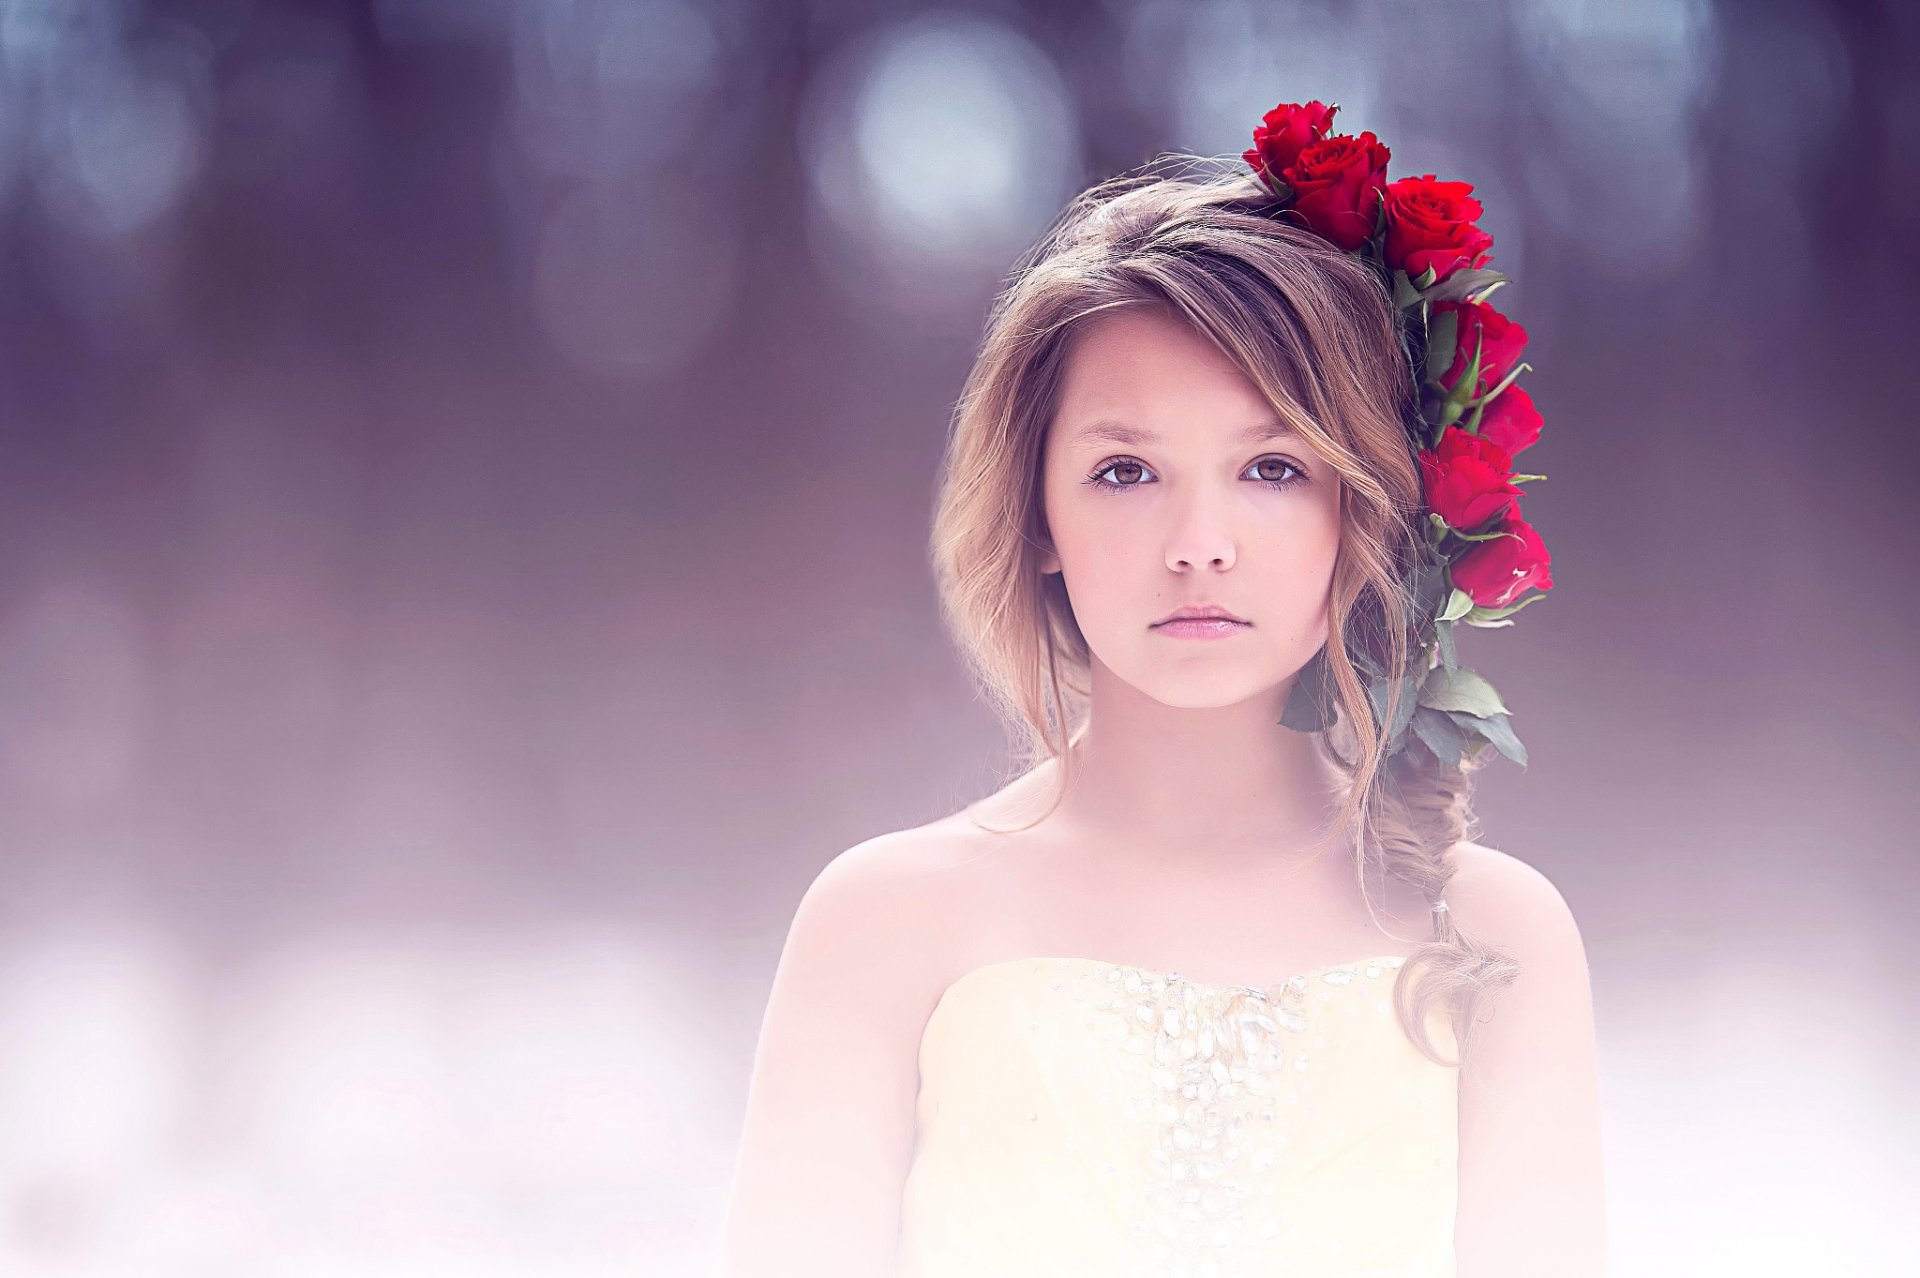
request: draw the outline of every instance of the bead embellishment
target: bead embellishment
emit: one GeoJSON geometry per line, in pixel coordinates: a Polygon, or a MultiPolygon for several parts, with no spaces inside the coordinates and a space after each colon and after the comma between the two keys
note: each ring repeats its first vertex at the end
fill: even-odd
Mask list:
{"type": "Polygon", "coordinates": [[[1307,1042],[1297,1037],[1309,1024],[1304,1004],[1330,1002],[1331,994],[1315,986],[1340,987],[1402,967],[1403,957],[1383,956],[1318,969],[1266,987],[1213,985],[1189,980],[1176,971],[1160,972],[1117,964],[1095,963],[1107,993],[1092,1005],[1114,1018],[1105,1038],[1121,1040],[1120,1070],[1138,1081],[1141,1091],[1123,1107],[1128,1118],[1149,1117],[1154,1123],[1152,1155],[1132,1231],[1150,1245],[1160,1272],[1171,1278],[1217,1278],[1217,1257],[1230,1251],[1243,1231],[1258,1239],[1276,1238],[1285,1222],[1282,1204],[1269,1200],[1274,1185],[1261,1174],[1271,1170],[1286,1133],[1272,1128],[1276,1103],[1314,1111],[1311,1071],[1324,1035],[1307,1042]]]}
{"type": "MultiPolygon", "coordinates": [[[[1313,1225],[1286,1187],[1292,1176],[1310,1173],[1321,1140],[1347,1143],[1353,1130],[1346,1106],[1365,1102],[1353,1091],[1383,1079],[1370,1055],[1389,1047],[1371,1036],[1388,1022],[1391,976],[1405,966],[1405,956],[1379,955],[1316,968],[1264,987],[1193,980],[1179,973],[1083,957],[1044,954],[979,964],[952,980],[938,999],[922,1036],[923,1101],[940,1113],[943,1088],[954,1076],[941,1068],[949,1044],[969,1043],[960,1059],[994,1074],[958,1106],[948,1093],[943,1131],[976,1148],[989,1129],[1031,1146],[1042,1159],[1053,1141],[1100,1183],[1105,1206],[1131,1225],[1126,1244],[1153,1278],[1235,1278],[1246,1273],[1247,1259],[1308,1235],[1313,1225]],[[1005,980],[1015,988],[973,998],[961,992],[1005,980]],[[1348,1057],[1351,1030],[1367,1036],[1358,1056],[1348,1057]],[[1015,1041],[995,1043],[1003,1030],[1015,1041]]],[[[1356,1152],[1367,1161],[1384,1155],[1370,1147],[1356,1152]]]]}

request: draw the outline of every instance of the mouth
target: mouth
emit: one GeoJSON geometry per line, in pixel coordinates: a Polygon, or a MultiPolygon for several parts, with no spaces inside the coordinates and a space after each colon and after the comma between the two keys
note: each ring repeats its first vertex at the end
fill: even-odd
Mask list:
{"type": "Polygon", "coordinates": [[[1155,628],[1186,622],[1225,622],[1243,626],[1252,624],[1222,608],[1208,607],[1206,608],[1184,608],[1154,624],[1155,628]]]}
{"type": "Polygon", "coordinates": [[[1157,632],[1170,637],[1198,639],[1214,639],[1234,635],[1251,628],[1252,623],[1229,617],[1208,615],[1177,617],[1158,623],[1153,627],[1157,632]]]}

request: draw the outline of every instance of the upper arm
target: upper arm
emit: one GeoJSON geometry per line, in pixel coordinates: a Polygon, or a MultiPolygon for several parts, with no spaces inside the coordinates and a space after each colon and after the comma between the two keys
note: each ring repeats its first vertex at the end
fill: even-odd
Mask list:
{"type": "Polygon", "coordinates": [[[814,880],[796,909],[772,984],[755,1055],[724,1232],[724,1269],[729,1278],[811,1274],[873,1278],[892,1274],[902,1187],[913,1144],[919,1031],[927,1016],[930,911],[895,834],[841,852],[814,880]]]}
{"type": "Polygon", "coordinates": [[[1460,1079],[1459,1199],[1455,1241],[1460,1278],[1505,1278],[1551,1272],[1560,1275],[1602,1275],[1605,1271],[1605,1208],[1596,1033],[1590,978],[1583,943],[1570,908],[1554,884],[1539,870],[1502,852],[1466,843],[1445,894],[1459,926],[1514,958],[1522,971],[1513,985],[1497,995],[1474,1029],[1478,1036],[1460,1079]]]}

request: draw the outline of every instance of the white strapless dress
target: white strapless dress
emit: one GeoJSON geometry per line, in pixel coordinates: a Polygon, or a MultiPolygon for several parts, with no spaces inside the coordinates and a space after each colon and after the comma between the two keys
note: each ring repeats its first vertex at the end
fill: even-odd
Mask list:
{"type": "MultiPolygon", "coordinates": [[[[915,1148],[903,1195],[898,1278],[1129,1278],[1133,1277],[1452,1278],[1457,1162],[1457,1070],[1419,1054],[1400,1026],[1390,999],[1403,956],[1385,955],[1328,966],[1262,988],[1200,984],[1177,974],[1082,958],[1034,957],[994,963],[969,971],[945,989],[922,1034],[915,1148]]],[[[1429,1013],[1430,1042],[1448,1059],[1458,1054],[1450,1016],[1438,1005],[1429,1013]]]]}

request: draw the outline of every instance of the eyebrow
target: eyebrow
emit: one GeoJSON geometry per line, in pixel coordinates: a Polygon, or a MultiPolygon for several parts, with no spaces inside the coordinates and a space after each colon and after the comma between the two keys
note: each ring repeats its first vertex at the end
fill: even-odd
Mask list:
{"type": "MultiPolygon", "coordinates": [[[[1084,443],[1106,443],[1137,447],[1151,446],[1160,443],[1160,436],[1152,431],[1115,420],[1102,419],[1080,428],[1074,435],[1075,442],[1084,443]]],[[[1299,435],[1283,422],[1268,420],[1248,426],[1239,434],[1238,443],[1249,444],[1279,439],[1299,439],[1299,435]]]]}

